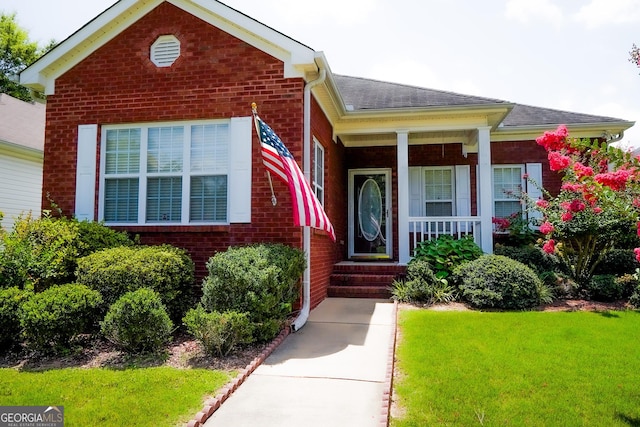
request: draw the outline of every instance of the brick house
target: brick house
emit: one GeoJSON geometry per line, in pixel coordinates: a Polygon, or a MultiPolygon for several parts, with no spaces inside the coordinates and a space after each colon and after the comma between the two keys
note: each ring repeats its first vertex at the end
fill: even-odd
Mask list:
{"type": "Polygon", "coordinates": [[[523,207],[503,191],[526,188],[525,172],[553,192],[559,189],[560,177],[548,168],[545,151],[533,140],[544,131],[566,123],[574,137],[619,137],[634,123],[617,119],[520,105],[504,101],[334,74],[321,53],[215,0],[120,0],[23,72],[20,82],[48,94],[43,190],[69,215],[95,220],[139,234],[144,243],[169,243],[189,250],[202,277],[208,257],[232,245],[273,241],[304,248],[311,264],[303,280],[311,308],[327,296],[332,273],[336,282],[346,281],[345,264],[372,277],[395,273],[394,266],[405,266],[417,241],[443,233],[471,234],[487,253],[493,250],[492,216],[507,216],[523,207]],[[257,103],[261,118],[280,136],[309,178],[338,235],[335,244],[323,231],[293,226],[288,191],[283,183],[273,180],[279,202],[274,207],[251,115],[251,102],[257,103]],[[383,261],[387,270],[376,270],[383,261]]]}

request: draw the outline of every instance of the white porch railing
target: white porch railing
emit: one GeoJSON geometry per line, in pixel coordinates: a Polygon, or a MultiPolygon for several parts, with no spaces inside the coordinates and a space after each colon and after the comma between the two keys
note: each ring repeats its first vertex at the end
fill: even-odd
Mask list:
{"type": "Polygon", "coordinates": [[[476,216],[458,216],[454,217],[409,217],[409,234],[410,253],[412,257],[417,244],[423,241],[436,239],[441,235],[446,234],[459,238],[469,235],[473,236],[475,243],[481,246],[481,234],[480,217],[476,216]]]}

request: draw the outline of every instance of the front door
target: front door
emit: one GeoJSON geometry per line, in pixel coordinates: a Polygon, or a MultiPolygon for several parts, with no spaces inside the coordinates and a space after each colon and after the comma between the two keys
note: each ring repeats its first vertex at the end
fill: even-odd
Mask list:
{"type": "Polygon", "coordinates": [[[391,233],[392,227],[390,213],[391,205],[391,169],[360,169],[349,171],[349,259],[392,259],[392,242],[391,233]]]}

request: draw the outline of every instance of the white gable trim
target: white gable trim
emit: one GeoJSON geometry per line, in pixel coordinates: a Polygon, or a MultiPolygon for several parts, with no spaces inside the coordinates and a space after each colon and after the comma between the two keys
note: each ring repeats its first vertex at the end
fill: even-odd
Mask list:
{"type": "MultiPolygon", "coordinates": [[[[164,0],[120,0],[87,24],[21,73],[20,80],[22,84],[50,95],[55,93],[55,80],[151,11],[161,4],[164,0]]],[[[172,4],[280,60],[284,63],[283,76],[287,78],[292,77],[304,77],[306,71],[317,71],[314,60],[315,54],[314,50],[227,6],[215,0],[167,0],[172,4]]]]}

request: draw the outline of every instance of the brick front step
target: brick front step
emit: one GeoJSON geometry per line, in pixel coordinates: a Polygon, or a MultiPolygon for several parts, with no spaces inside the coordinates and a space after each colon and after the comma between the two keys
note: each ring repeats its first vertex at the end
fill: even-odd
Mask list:
{"type": "Polygon", "coordinates": [[[342,262],[335,265],[333,272],[330,278],[330,285],[328,289],[328,296],[333,297],[376,298],[388,299],[391,295],[390,288],[394,280],[403,277],[406,271],[406,266],[402,266],[395,263],[361,262],[342,262]]]}
{"type": "Polygon", "coordinates": [[[328,297],[356,298],[388,299],[392,296],[390,290],[385,286],[371,286],[365,285],[353,286],[344,285],[340,286],[329,286],[328,291],[328,297]]]}

